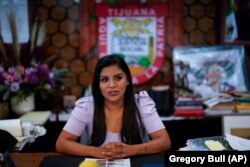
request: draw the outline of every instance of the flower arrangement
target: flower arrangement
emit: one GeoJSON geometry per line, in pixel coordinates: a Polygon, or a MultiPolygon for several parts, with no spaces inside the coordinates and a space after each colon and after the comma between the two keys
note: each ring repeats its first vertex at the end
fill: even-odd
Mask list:
{"type": "Polygon", "coordinates": [[[58,83],[63,84],[64,82],[64,77],[67,69],[50,68],[48,63],[48,59],[43,56],[42,51],[43,50],[42,46],[45,40],[46,32],[46,23],[41,23],[35,22],[32,28],[30,39],[27,44],[20,44],[18,41],[18,36],[16,28],[15,15],[13,12],[10,12],[8,17],[9,25],[12,36],[12,44],[5,44],[2,37],[0,35],[0,91],[2,100],[8,100],[14,96],[18,98],[19,101],[24,99],[33,93],[40,93],[42,98],[46,98],[48,94],[52,93],[55,87],[58,83]]]}
{"type": "Polygon", "coordinates": [[[50,70],[47,64],[39,64],[34,62],[30,65],[32,66],[26,68],[22,65],[12,66],[5,68],[4,67],[0,65],[0,91],[3,92],[3,100],[7,100],[12,96],[16,96],[20,100],[25,98],[31,94],[31,93],[35,93],[39,92],[43,98],[46,98],[47,94],[52,92],[54,87],[56,86],[56,81],[59,79],[54,76],[57,76],[64,71],[56,70],[50,70]]]}

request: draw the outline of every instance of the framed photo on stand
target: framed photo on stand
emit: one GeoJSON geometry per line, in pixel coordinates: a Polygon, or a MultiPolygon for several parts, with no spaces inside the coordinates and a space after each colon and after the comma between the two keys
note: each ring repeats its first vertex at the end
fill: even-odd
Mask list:
{"type": "Polygon", "coordinates": [[[216,45],[210,46],[184,47],[175,48],[173,52],[173,61],[174,73],[175,87],[180,88],[199,95],[204,99],[211,98],[212,96],[216,96],[224,92],[231,91],[244,92],[249,91],[249,79],[248,68],[245,63],[245,53],[243,45],[216,45]]]}

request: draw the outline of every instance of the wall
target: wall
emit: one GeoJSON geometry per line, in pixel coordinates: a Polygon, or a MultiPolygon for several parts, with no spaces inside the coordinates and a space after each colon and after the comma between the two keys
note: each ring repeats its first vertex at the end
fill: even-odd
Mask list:
{"type": "MultiPolygon", "coordinates": [[[[39,20],[43,21],[47,21],[47,33],[46,54],[51,55],[57,55],[58,57],[55,62],[57,67],[68,67],[70,71],[70,78],[67,82],[67,86],[62,89],[60,93],[65,94],[72,94],[80,96],[83,88],[91,84],[93,71],[98,58],[97,47],[97,34],[96,21],[93,16],[94,4],[95,1],[82,0],[81,4],[77,4],[72,0],[39,0],[36,7],[36,13],[39,20]]],[[[161,69],[150,81],[142,85],[136,86],[136,90],[148,89],[153,85],[157,85],[166,84],[173,85],[173,80],[171,60],[171,54],[174,47],[185,45],[210,44],[216,43],[217,30],[216,23],[216,0],[148,0],[145,5],[150,5],[156,3],[163,4],[167,3],[169,6],[169,15],[166,19],[166,51],[165,60],[161,69]]],[[[132,0],[116,0],[117,5],[122,5],[125,3],[136,3],[132,0]]],[[[102,2],[107,3],[107,1],[103,1],[102,2]]]]}

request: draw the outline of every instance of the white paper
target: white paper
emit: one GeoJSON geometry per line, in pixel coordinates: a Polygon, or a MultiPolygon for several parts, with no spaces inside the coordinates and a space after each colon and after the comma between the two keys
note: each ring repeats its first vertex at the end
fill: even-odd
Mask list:
{"type": "Polygon", "coordinates": [[[235,136],[228,134],[225,135],[227,140],[232,148],[239,151],[246,151],[248,150],[249,152],[250,148],[250,140],[235,136]]]}
{"type": "Polygon", "coordinates": [[[85,158],[85,160],[93,160],[98,162],[99,163],[99,167],[131,167],[130,163],[130,159],[129,158],[125,159],[121,159],[109,160],[103,159],[89,158],[85,158]]]}
{"type": "Polygon", "coordinates": [[[21,120],[19,119],[7,119],[5,120],[0,120],[0,129],[4,130],[10,133],[11,135],[16,136],[22,136],[22,131],[21,120]]]}

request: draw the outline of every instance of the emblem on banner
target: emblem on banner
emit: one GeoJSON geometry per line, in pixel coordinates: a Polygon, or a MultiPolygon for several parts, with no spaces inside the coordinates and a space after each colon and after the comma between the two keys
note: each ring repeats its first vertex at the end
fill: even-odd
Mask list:
{"type": "Polygon", "coordinates": [[[133,83],[137,85],[145,82],[152,78],[159,70],[164,60],[165,50],[165,17],[167,13],[167,6],[140,7],[132,5],[129,5],[122,8],[118,7],[112,7],[105,5],[98,5],[96,9],[97,15],[99,18],[98,27],[98,31],[99,35],[98,39],[99,57],[102,57],[109,54],[118,54],[123,55],[125,60],[129,66],[133,79],[133,83]]]}

